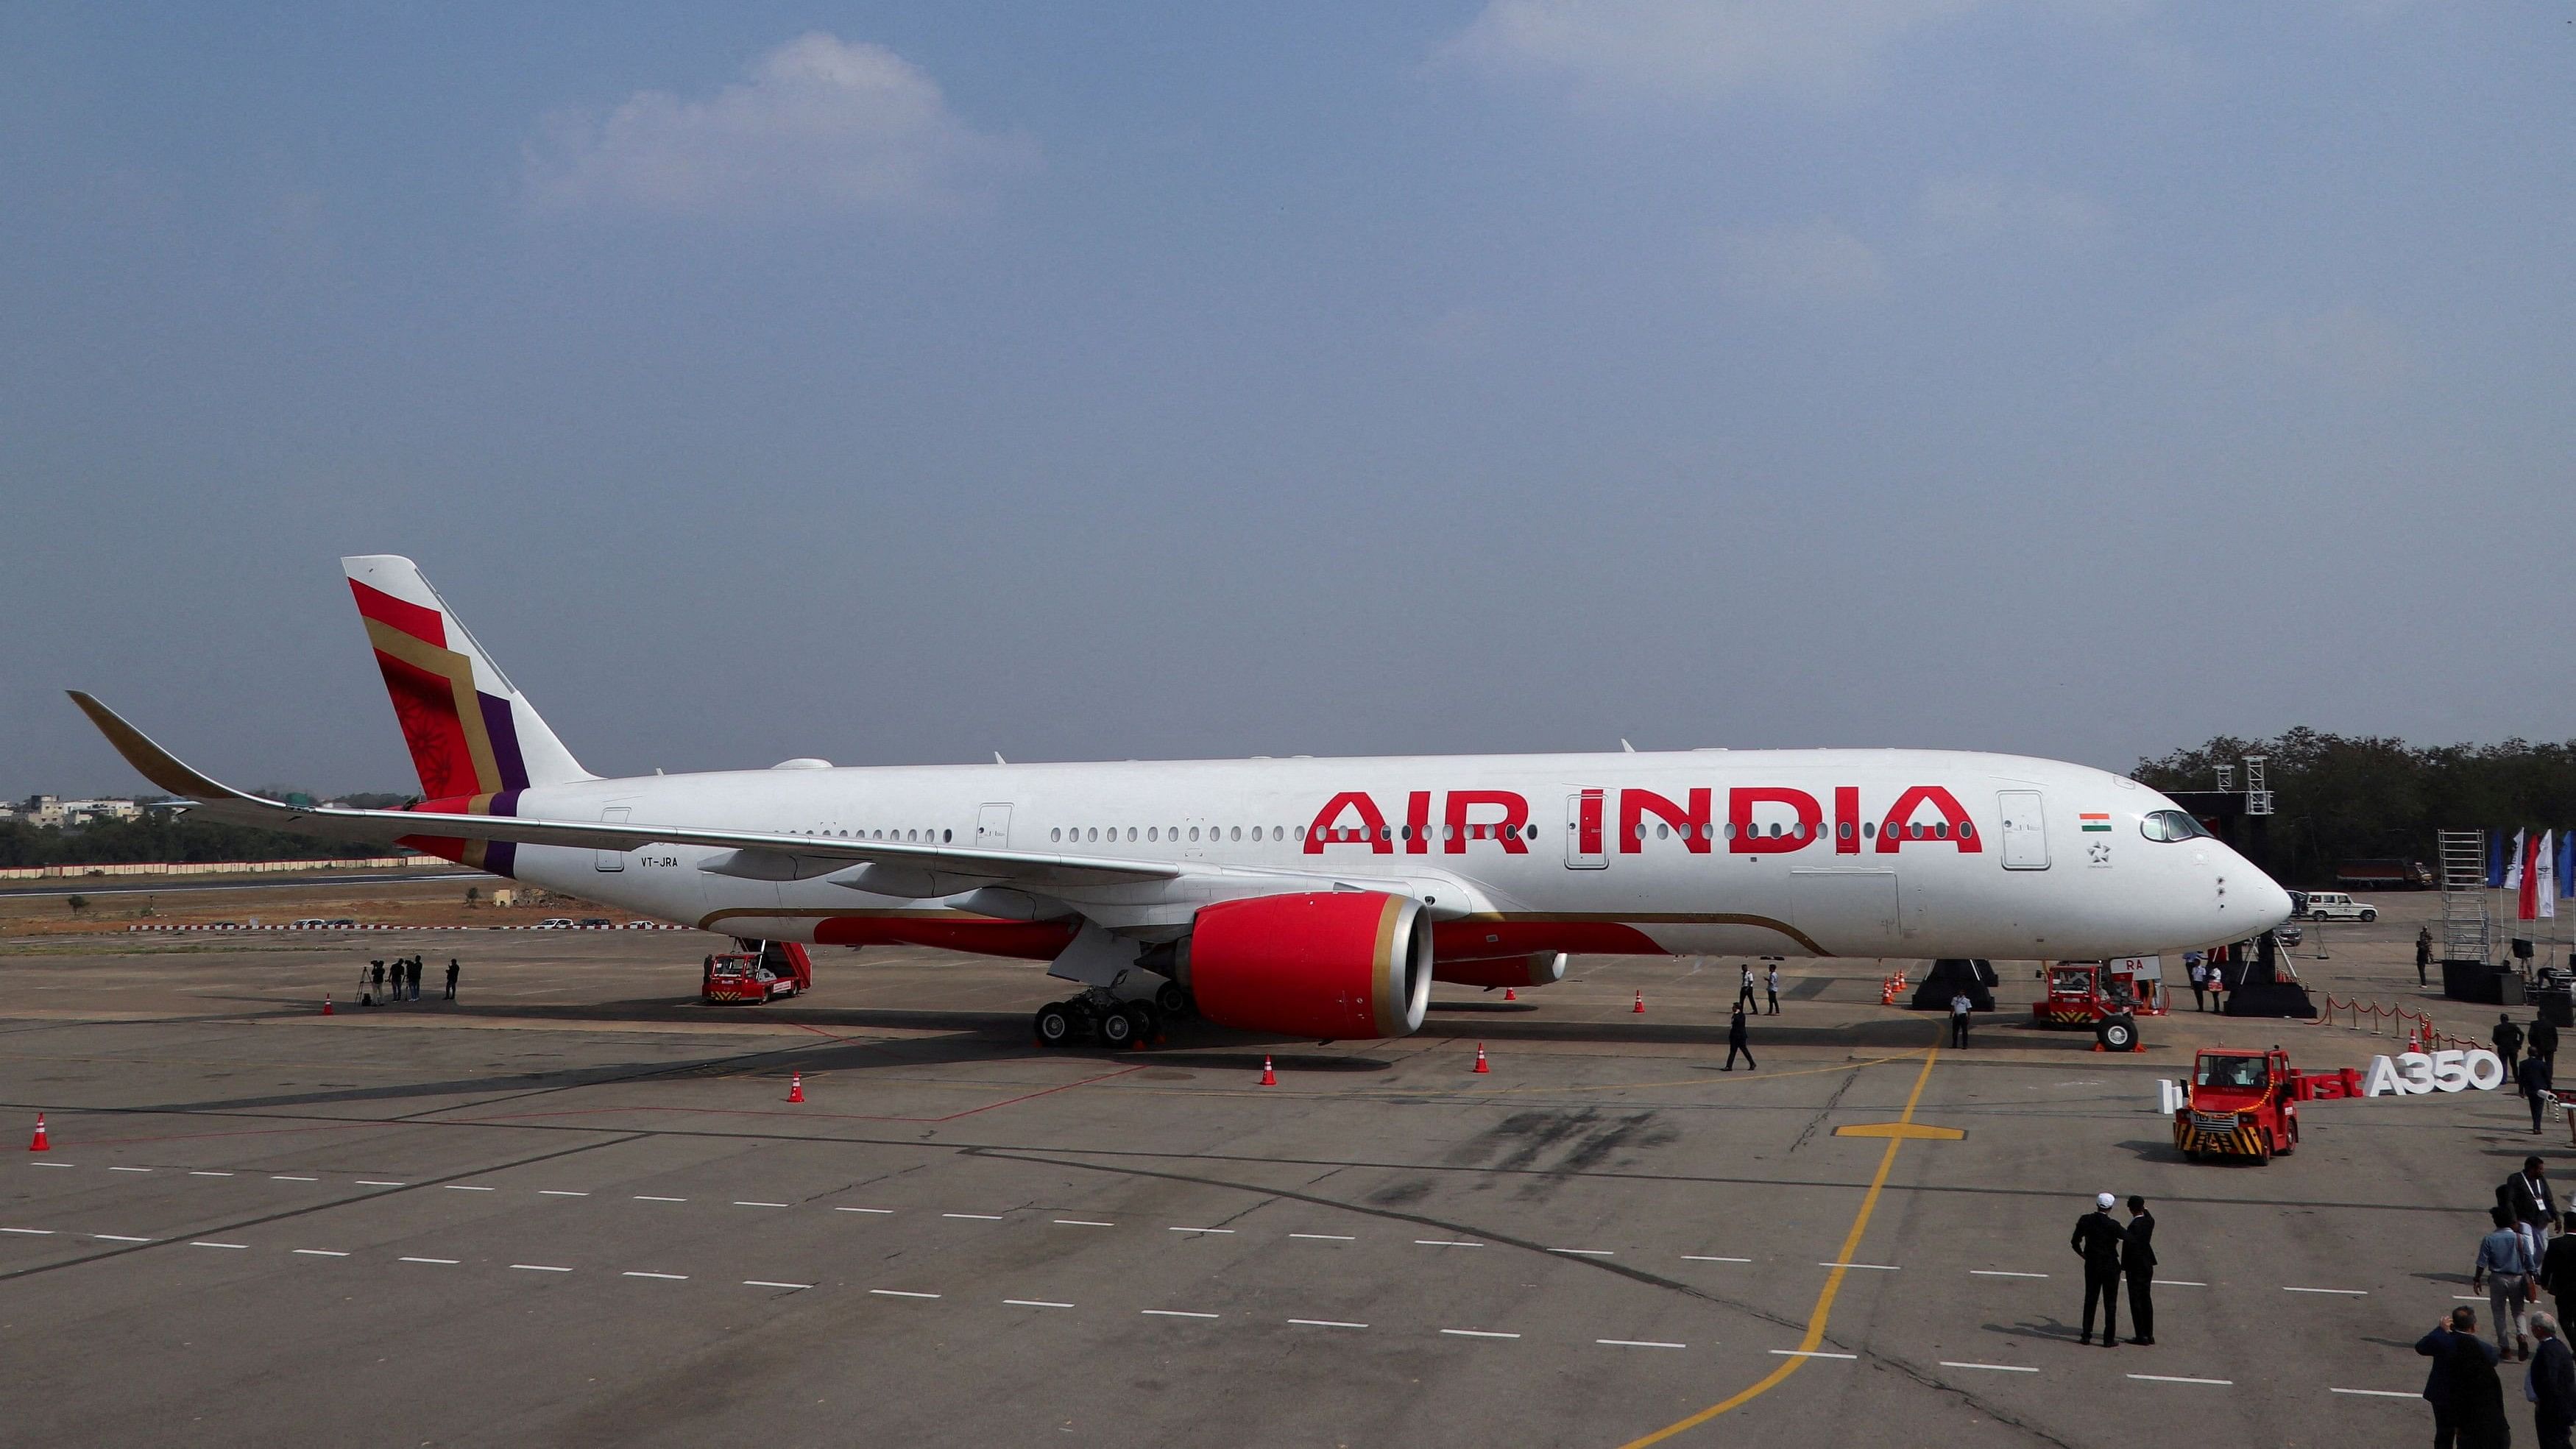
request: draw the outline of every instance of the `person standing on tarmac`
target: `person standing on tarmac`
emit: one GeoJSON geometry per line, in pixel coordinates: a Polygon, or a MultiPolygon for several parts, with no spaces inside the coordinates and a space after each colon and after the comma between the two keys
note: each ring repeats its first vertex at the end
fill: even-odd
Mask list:
{"type": "Polygon", "coordinates": [[[2558,1039],[2558,1029],[2543,1016],[2536,1015],[2526,1035],[2527,1044],[2531,1054],[2549,1061],[2554,1072],[2554,1057],[2558,1039]]]}
{"type": "Polygon", "coordinates": [[[2523,1325],[2525,1281],[2530,1270],[2528,1242],[2505,1207],[2490,1209],[2494,1230],[2482,1238],[2473,1268],[2472,1291],[2486,1291],[2494,1318],[2497,1353],[2508,1360],[2516,1355],[2518,1341],[2522,1356],[2528,1357],[2528,1344],[2523,1325]]]}
{"type": "Polygon", "coordinates": [[[375,1001],[385,1001],[386,973],[386,963],[380,959],[371,962],[374,993],[375,1001]]]}
{"type": "Polygon", "coordinates": [[[457,985],[462,971],[457,958],[452,958],[447,966],[445,980],[445,999],[451,1001],[457,1000],[457,985]]]}
{"type": "Polygon", "coordinates": [[[2427,975],[2432,953],[2432,939],[2428,927],[2420,927],[2415,946],[2415,964],[2419,977],[2419,987],[2428,987],[2427,975]]]}
{"type": "Polygon", "coordinates": [[[1957,1049],[1965,1049],[1969,1044],[1969,1028],[1974,1001],[1963,988],[1953,996],[1949,1004],[1951,1035],[1950,1045],[1957,1049]]]}
{"type": "Polygon", "coordinates": [[[2491,1033],[2491,1041],[2510,1078],[2515,1073],[2524,1040],[2523,1030],[2512,1021],[2508,1013],[2500,1013],[2498,1024],[2491,1033]]]}
{"type": "Polygon", "coordinates": [[[2561,1216],[2561,1233],[2551,1239],[2542,1257],[2539,1273],[2540,1286],[2554,1296],[2561,1320],[2568,1320],[2576,1306],[2576,1211],[2561,1216]]]}
{"type": "Polygon", "coordinates": [[[2143,1196],[2132,1195],[2126,1200],[2130,1218],[2125,1230],[2122,1263],[2126,1281],[2132,1328],[2131,1344],[2151,1346],[2155,1344],[2151,1295],[2152,1273],[2158,1261],[2152,1247],[2155,1219],[2147,1209],[2143,1196]]]}
{"type": "Polygon", "coordinates": [[[2206,1011],[2206,968],[2197,952],[2187,953],[2187,973],[2195,998],[2195,1006],[2197,1011],[2206,1011]]]}
{"type": "Polygon", "coordinates": [[[1768,999],[1768,1006],[1766,1014],[1774,1015],[1780,1014],[1778,987],[1779,983],[1779,967],[1774,963],[1767,968],[1766,979],[1766,991],[1768,999]]]}
{"type": "Polygon", "coordinates": [[[2542,1132],[2542,1118],[2553,1083],[2548,1059],[2536,1052],[2525,1058],[2514,1072],[2518,1091],[2525,1096],[2530,1110],[2532,1135],[2542,1132]]]}
{"type": "MultiPolygon", "coordinates": [[[[1722,1070],[1732,1072],[1737,1054],[1743,1055],[1749,1070],[1758,1070],[1758,1065],[1749,1049],[1747,1020],[1743,1004],[1739,1001],[1732,1012],[1729,1033],[1729,1054],[1722,1070]]],[[[1748,968],[1747,977],[1749,982],[1750,973],[1748,968]]]]}
{"type": "Polygon", "coordinates": [[[2452,1449],[2456,1446],[2505,1445],[2508,1441],[2500,1385],[2496,1375],[2497,1352],[2478,1337],[2474,1309],[2464,1306],[2455,1308],[2446,1321],[2439,1321],[2415,1346],[2417,1353],[2434,1360],[2422,1396],[2434,1410],[2436,1449],[2452,1449]]]}
{"type": "Polygon", "coordinates": [[[1743,967],[1737,1006],[1739,1010],[1756,1006],[1756,978],[1752,967],[1749,964],[1743,967]]]}
{"type": "Polygon", "coordinates": [[[2535,1312],[2529,1316],[2532,1330],[2538,1341],[2526,1382],[2527,1393],[2534,1404],[2535,1430],[2541,1449],[2570,1449],[2570,1429],[2576,1426],[2576,1359],[2561,1336],[2558,1320],[2546,1312],[2535,1312]]]}
{"type": "Polygon", "coordinates": [[[2116,1326],[2125,1232],[2111,1214],[2115,1199],[2109,1192],[2097,1193],[2094,1211],[2080,1217],[2069,1245],[2083,1260],[2085,1277],[2080,1343],[2090,1345],[2097,1301],[2103,1317],[2103,1346],[2118,1346],[2116,1326]]]}

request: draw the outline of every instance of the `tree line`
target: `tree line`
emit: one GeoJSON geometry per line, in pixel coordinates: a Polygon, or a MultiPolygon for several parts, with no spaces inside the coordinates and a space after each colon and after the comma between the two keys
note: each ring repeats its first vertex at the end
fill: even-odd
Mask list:
{"type": "Polygon", "coordinates": [[[2416,746],[2395,738],[2338,735],[2300,726],[2267,740],[2223,736],[2138,763],[2131,776],[2150,787],[2171,792],[2216,789],[2218,765],[2236,767],[2235,788],[2244,788],[2243,758],[2267,755],[2268,784],[2275,796],[2275,811],[2254,861],[2287,886],[2331,887],[2338,862],[2387,857],[2434,862],[2436,832],[2445,829],[2567,829],[2576,825],[2576,741],[2416,746]]]}
{"type": "Polygon", "coordinates": [[[102,821],[75,827],[38,827],[23,821],[0,822],[0,868],[165,862],[184,863],[350,858],[354,856],[401,853],[394,848],[329,840],[285,832],[193,819],[186,815],[151,814],[134,820],[102,821]]]}

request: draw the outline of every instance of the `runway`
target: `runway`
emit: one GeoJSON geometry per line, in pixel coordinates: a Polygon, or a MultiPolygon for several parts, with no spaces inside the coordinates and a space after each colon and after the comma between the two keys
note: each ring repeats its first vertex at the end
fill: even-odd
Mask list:
{"type": "MultiPolygon", "coordinates": [[[[1878,1008],[1870,962],[1797,967],[1798,999],[1754,1036],[1762,1071],[1718,1072],[1732,965],[1600,958],[1513,1007],[1445,987],[1423,1034],[1377,1045],[1254,1042],[1190,1023],[1141,1054],[1033,1048],[1025,1014],[1053,993],[1035,968],[920,951],[822,955],[817,993],[784,1010],[688,1005],[700,938],[529,933],[472,942],[463,1001],[318,1015],[318,996],[355,967],[346,944],[224,941],[1,959],[0,1099],[26,1120],[47,1111],[55,1150],[0,1164],[0,1258],[10,1399],[31,1442],[671,1443],[1625,1444],[1789,1437],[1836,1443],[2146,1445],[2183,1440],[2346,1445],[2419,1432],[2417,1335],[2461,1293],[2482,1199],[2528,1143],[2517,1103],[2498,1097],[2317,1105],[2305,1148],[2265,1169],[2186,1166],[2149,1108],[2191,1040],[2275,1028],[2174,1017],[2149,1025],[2150,1053],[2114,1061],[2076,1037],[1984,1025],[1969,1051],[1935,1050],[1936,1020],[1878,1008]],[[2163,1223],[2156,1346],[2077,1347],[2071,1225],[2096,1188],[2146,1193],[2163,1223]],[[1964,1129],[1961,1141],[1835,1136],[1835,1127],[1906,1121],[1964,1129]]],[[[2364,1061],[2366,1037],[2286,1026],[2315,1060],[2364,1061]]],[[[2356,978],[2383,967],[2339,940],[2356,978]]]]}

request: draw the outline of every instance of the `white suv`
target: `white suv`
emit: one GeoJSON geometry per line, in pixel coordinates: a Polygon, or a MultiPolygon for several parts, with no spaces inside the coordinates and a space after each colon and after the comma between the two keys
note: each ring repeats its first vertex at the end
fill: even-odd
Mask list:
{"type": "Polygon", "coordinates": [[[2374,906],[2356,902],[2347,894],[2339,892],[2308,892],[2305,899],[2305,916],[2310,920],[2350,919],[2373,923],[2379,914],[2374,906]]]}

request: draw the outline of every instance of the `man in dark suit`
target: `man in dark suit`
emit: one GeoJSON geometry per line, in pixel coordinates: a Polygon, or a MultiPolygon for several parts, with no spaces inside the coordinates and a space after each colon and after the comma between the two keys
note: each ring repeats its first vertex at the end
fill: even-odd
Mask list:
{"type": "Polygon", "coordinates": [[[2152,1247],[2155,1219],[2147,1210],[2143,1196],[2133,1195],[2126,1200],[2130,1219],[2125,1229],[2122,1262],[2126,1281],[2132,1328],[2131,1344],[2153,1345],[2152,1273],[2158,1261],[2152,1247]]]}
{"type": "Polygon", "coordinates": [[[2475,1310],[2460,1306],[2415,1344],[2417,1353],[2433,1360],[2422,1395],[2434,1412],[2436,1449],[2455,1449],[2465,1417],[2473,1435],[2502,1425],[2500,1400],[2491,1419],[2477,1401],[2496,1392],[2495,1368],[2499,1351],[2478,1337],[2475,1310]],[[2477,1382],[2482,1366],[2484,1383],[2477,1382]]]}
{"type": "Polygon", "coordinates": [[[2570,1320],[2572,1309],[2576,1309],[2576,1211],[2562,1216],[2560,1234],[2551,1239],[2543,1256],[2539,1275],[2541,1287],[2554,1295],[2562,1322],[2570,1320]]]}
{"type": "Polygon", "coordinates": [[[2531,1155],[2525,1159],[2521,1172],[2506,1180],[2504,1187],[2504,1203],[2517,1223],[2521,1225],[2530,1244],[2536,1261],[2544,1251],[2549,1231],[2558,1221],[2553,1191],[2545,1176],[2545,1166],[2540,1158],[2531,1155]]]}
{"type": "Polygon", "coordinates": [[[2116,1324],[2125,1232],[2111,1214],[2115,1199],[2105,1191],[2095,1198],[2095,1210],[2079,1218],[2069,1245],[2084,1261],[2085,1281],[2080,1343],[2090,1344],[2097,1300],[2103,1317],[2103,1346],[2118,1346],[2116,1324]]]}
{"type": "Polygon", "coordinates": [[[2564,1341],[2557,1320],[2547,1313],[2530,1314],[2530,1326],[2538,1341],[2530,1368],[2529,1384],[2534,1404],[2536,1433],[2541,1449],[2570,1449],[2570,1426],[2576,1426],[2576,1357],[2564,1341]]]}

